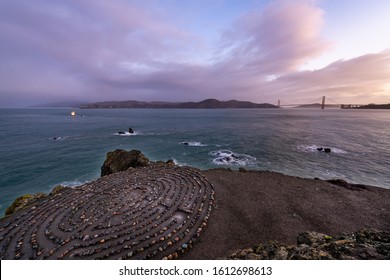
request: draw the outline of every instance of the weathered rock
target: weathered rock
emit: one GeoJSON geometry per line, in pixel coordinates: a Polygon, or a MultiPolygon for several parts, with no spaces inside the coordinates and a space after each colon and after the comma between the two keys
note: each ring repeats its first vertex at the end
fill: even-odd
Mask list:
{"type": "Polygon", "coordinates": [[[107,157],[101,168],[101,176],[105,176],[111,174],[119,172],[124,171],[130,168],[144,167],[149,165],[150,163],[149,159],[144,156],[140,151],[136,150],[128,151],[118,149],[107,153],[107,157]]]}
{"type": "Polygon", "coordinates": [[[297,240],[297,245],[287,246],[278,242],[270,241],[268,243],[256,245],[252,248],[237,251],[232,255],[227,259],[253,259],[270,260],[283,259],[318,260],[325,259],[323,260],[340,259],[338,260],[368,259],[372,260],[377,259],[390,259],[390,233],[385,231],[380,231],[373,229],[363,229],[357,232],[333,237],[322,233],[312,232],[305,232],[298,235],[297,240]]]}
{"type": "Polygon", "coordinates": [[[326,153],[330,153],[331,151],[331,149],[329,148],[324,148],[324,152],[326,153]]]}
{"type": "Polygon", "coordinates": [[[166,161],[166,164],[169,166],[175,166],[175,164],[173,160],[172,159],[168,159],[170,160],[166,161]]]}
{"type": "Polygon", "coordinates": [[[133,129],[129,127],[128,132],[132,134],[134,133],[133,129]]]}
{"type": "Polygon", "coordinates": [[[323,244],[329,240],[329,236],[325,234],[321,233],[313,232],[306,232],[299,234],[297,237],[297,244],[305,244],[310,246],[315,245],[319,245],[323,244]]]}

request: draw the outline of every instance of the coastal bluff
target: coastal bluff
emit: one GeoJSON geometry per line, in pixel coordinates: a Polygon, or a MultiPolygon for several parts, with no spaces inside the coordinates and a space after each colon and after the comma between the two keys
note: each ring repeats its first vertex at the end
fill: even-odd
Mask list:
{"type": "Polygon", "coordinates": [[[75,188],[56,188],[49,194],[41,194],[20,199],[0,222],[0,259],[211,259],[224,258],[253,259],[271,259],[273,252],[279,252],[276,258],[328,259],[332,258],[389,259],[390,243],[389,239],[390,223],[390,189],[351,184],[340,180],[327,181],[289,176],[274,172],[222,169],[200,170],[190,167],[176,166],[172,160],[152,162],[139,151],[117,150],[109,153],[102,167],[102,178],[75,188]],[[328,251],[322,254],[306,253],[300,257],[291,257],[295,249],[294,245],[299,237],[298,248],[305,247],[306,252],[317,252],[314,246],[333,247],[342,243],[347,244],[340,256],[328,251]],[[345,233],[360,232],[360,238],[345,233]],[[355,251],[347,248],[358,248],[359,254],[353,255],[355,251]],[[311,243],[311,236],[320,237],[311,243]],[[301,238],[311,233],[307,239],[301,238]]]}

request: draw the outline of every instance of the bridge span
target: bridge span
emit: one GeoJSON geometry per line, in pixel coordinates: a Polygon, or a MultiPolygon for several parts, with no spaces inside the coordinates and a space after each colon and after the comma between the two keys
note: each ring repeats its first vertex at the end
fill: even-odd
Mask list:
{"type": "Polygon", "coordinates": [[[340,106],[340,109],[348,109],[357,108],[361,106],[364,106],[364,104],[343,104],[331,99],[332,98],[326,98],[326,96],[322,96],[322,97],[316,99],[311,102],[307,103],[299,103],[291,104],[293,103],[287,104],[281,104],[281,100],[279,98],[277,107],[290,107],[306,105],[314,105],[318,104],[316,103],[317,101],[319,106],[321,109],[325,109],[326,105],[336,105],[340,106]],[[330,104],[326,103],[326,100],[330,100],[332,103],[330,104]]]}

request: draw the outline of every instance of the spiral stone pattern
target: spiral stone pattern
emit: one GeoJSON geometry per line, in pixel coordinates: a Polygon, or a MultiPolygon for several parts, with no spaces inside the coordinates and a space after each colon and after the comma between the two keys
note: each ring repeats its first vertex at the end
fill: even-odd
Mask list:
{"type": "Polygon", "coordinates": [[[169,259],[178,257],[194,244],[208,221],[214,198],[214,191],[212,186],[200,172],[193,168],[173,166],[151,166],[113,174],[75,188],[66,188],[27,207],[0,221],[0,259],[169,259]]]}

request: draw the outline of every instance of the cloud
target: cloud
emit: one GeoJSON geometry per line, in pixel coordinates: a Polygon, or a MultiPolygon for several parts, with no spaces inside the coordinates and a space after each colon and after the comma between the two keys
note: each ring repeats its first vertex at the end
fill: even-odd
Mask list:
{"type": "MultiPolygon", "coordinates": [[[[3,91],[23,92],[27,95],[40,95],[41,99],[47,98],[60,92],[68,91],[72,98],[76,98],[80,95],[89,95],[90,100],[99,88],[94,84],[96,80],[124,78],[132,73],[122,66],[127,63],[151,65],[163,61],[181,58],[187,50],[181,47],[189,42],[194,46],[192,35],[172,25],[161,20],[157,16],[146,11],[132,6],[126,1],[60,1],[39,1],[3,1],[0,5],[0,59],[2,63],[0,67],[0,73],[3,91]]],[[[22,99],[28,96],[22,96],[18,99],[22,99]]]]}
{"type": "Polygon", "coordinates": [[[293,100],[298,98],[303,101],[311,96],[315,97],[325,95],[341,103],[366,103],[375,102],[379,103],[388,100],[389,92],[389,84],[388,77],[390,77],[390,48],[379,53],[360,56],[349,60],[341,60],[333,63],[322,69],[314,71],[304,71],[292,73],[281,77],[269,84],[268,89],[274,92],[279,96],[288,100],[293,100]]]}
{"type": "Polygon", "coordinates": [[[269,75],[276,74],[280,74],[295,70],[306,60],[322,53],[329,47],[329,43],[319,35],[323,21],[322,17],[323,13],[319,8],[302,1],[276,1],[267,6],[264,10],[251,12],[241,16],[237,21],[234,26],[225,32],[222,37],[222,53],[226,52],[226,49],[231,50],[226,53],[228,62],[242,68],[251,69],[256,73],[269,75]]]}
{"type": "Polygon", "coordinates": [[[179,27],[167,13],[160,13],[149,5],[145,6],[139,3],[135,6],[126,0],[106,1],[91,0],[81,1],[38,0],[34,1],[1,1],[0,9],[0,106],[24,105],[59,100],[88,100],[92,101],[137,99],[147,100],[194,101],[212,97],[224,100],[233,98],[261,102],[275,102],[280,98],[284,100],[311,99],[316,96],[330,93],[339,97],[357,96],[361,99],[363,90],[380,98],[385,95],[386,79],[389,75],[389,51],[363,56],[347,61],[338,61],[322,69],[314,71],[299,71],[300,66],[308,60],[327,51],[330,45],[319,33],[323,24],[323,11],[312,1],[273,1],[263,9],[242,14],[232,24],[223,31],[216,45],[204,47],[205,42],[211,42],[179,27]],[[204,52],[213,48],[215,52],[209,53],[204,52]]]}

